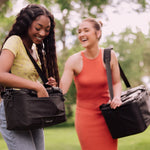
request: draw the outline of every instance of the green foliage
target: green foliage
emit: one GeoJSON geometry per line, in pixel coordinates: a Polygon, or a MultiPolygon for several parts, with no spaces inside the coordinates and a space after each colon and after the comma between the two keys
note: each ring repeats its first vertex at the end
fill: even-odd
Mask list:
{"type": "Polygon", "coordinates": [[[39,4],[43,4],[44,5],[48,8],[50,6],[54,3],[54,0],[26,0],[30,3],[39,4]]]}
{"type": "Polygon", "coordinates": [[[31,3],[40,4],[41,2],[41,0],[27,0],[31,3]]]}
{"type": "Polygon", "coordinates": [[[0,17],[0,21],[1,19],[0,24],[0,31],[1,35],[0,33],[0,40],[1,38],[0,43],[0,47],[1,47],[4,40],[8,33],[8,32],[10,29],[13,23],[15,18],[13,17],[15,16],[13,16],[8,18],[6,17],[0,17]]]}
{"type": "Polygon", "coordinates": [[[145,9],[147,4],[146,1],[147,0],[138,0],[138,3],[141,4],[141,5],[144,11],[144,9],[145,9]]]}
{"type": "Polygon", "coordinates": [[[97,9],[97,13],[99,13],[103,12],[103,8],[101,6],[108,4],[108,0],[91,0],[93,1],[89,0],[81,0],[82,4],[87,8],[88,12],[92,17],[94,15],[90,12],[93,7],[96,7],[97,9]]]}
{"type": "Polygon", "coordinates": [[[5,13],[6,14],[8,10],[12,8],[12,4],[11,0],[2,0],[0,3],[0,17],[5,17],[5,13]]]}
{"type": "Polygon", "coordinates": [[[4,40],[7,34],[10,29],[10,28],[13,23],[14,17],[9,17],[9,18],[5,16],[7,12],[11,10],[12,8],[12,1],[10,0],[2,0],[0,3],[0,21],[1,19],[0,24],[0,49],[2,45],[2,43],[4,40]]]}
{"type": "Polygon", "coordinates": [[[62,0],[64,1],[60,0],[55,0],[55,3],[58,3],[60,7],[61,11],[64,11],[62,10],[67,9],[69,12],[72,8],[71,3],[72,0],[62,0]]]}

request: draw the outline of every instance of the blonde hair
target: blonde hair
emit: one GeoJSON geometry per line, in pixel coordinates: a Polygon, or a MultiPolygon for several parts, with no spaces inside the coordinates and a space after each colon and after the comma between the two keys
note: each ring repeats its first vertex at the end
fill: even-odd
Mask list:
{"type": "Polygon", "coordinates": [[[99,20],[97,22],[99,23],[100,29],[103,27],[103,23],[99,20]]]}

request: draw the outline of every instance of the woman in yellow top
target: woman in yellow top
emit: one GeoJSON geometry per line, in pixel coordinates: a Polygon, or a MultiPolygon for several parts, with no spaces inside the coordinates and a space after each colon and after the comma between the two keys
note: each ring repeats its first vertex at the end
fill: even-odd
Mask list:
{"type": "MultiPolygon", "coordinates": [[[[6,87],[10,87],[19,89],[24,88],[33,90],[37,92],[38,97],[47,97],[48,93],[42,83],[38,74],[26,52],[25,46],[27,49],[41,68],[47,77],[47,79],[49,75],[49,82],[52,86],[56,86],[56,83],[59,83],[59,76],[57,63],[55,41],[55,31],[54,33],[55,24],[53,15],[45,8],[39,5],[31,4],[22,9],[18,15],[14,24],[11,29],[2,46],[0,58],[0,84],[6,87]],[[9,72],[11,69],[11,73],[9,72]]],[[[42,129],[31,130],[25,131],[11,131],[6,129],[6,120],[5,116],[3,100],[0,103],[0,131],[3,137],[6,142],[9,149],[14,150],[44,150],[44,137],[42,129]]]]}

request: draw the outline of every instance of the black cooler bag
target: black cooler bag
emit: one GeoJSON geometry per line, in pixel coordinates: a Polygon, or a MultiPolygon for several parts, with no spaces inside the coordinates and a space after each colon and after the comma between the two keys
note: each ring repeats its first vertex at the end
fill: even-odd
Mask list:
{"type": "MultiPolygon", "coordinates": [[[[116,108],[117,109],[111,109],[109,104],[103,104],[100,106],[100,110],[101,110],[103,115],[111,134],[114,139],[123,137],[135,134],[142,132],[147,128],[150,123],[150,100],[148,90],[144,87],[146,86],[142,85],[132,88],[131,87],[120,65],[119,64],[121,76],[126,85],[126,86],[130,88],[126,91],[122,92],[121,98],[122,102],[123,102],[121,106],[116,108]]],[[[104,61],[106,65],[107,77],[109,88],[111,99],[113,99],[113,95],[112,82],[110,64],[110,49],[105,49],[104,52],[104,61]]]]}
{"type": "Polygon", "coordinates": [[[147,128],[150,123],[150,103],[149,96],[148,92],[143,85],[136,87],[128,90],[122,93],[121,98],[121,99],[123,102],[123,104],[119,107],[115,109],[111,109],[109,105],[110,104],[104,104],[100,106],[100,108],[107,124],[112,136],[114,139],[131,135],[136,134],[142,132],[147,128]]]}

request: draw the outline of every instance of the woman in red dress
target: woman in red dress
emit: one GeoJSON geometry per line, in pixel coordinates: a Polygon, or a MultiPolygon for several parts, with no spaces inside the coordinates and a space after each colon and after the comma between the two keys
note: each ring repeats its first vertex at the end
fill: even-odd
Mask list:
{"type": "Polygon", "coordinates": [[[103,54],[104,50],[99,47],[98,43],[102,33],[101,32],[102,23],[97,21],[92,18],[86,18],[79,26],[78,33],[78,37],[81,44],[84,48],[84,50],[73,55],[69,57],[66,62],[64,72],[62,76],[60,84],[60,89],[62,87],[63,93],[67,93],[73,78],[75,83],[77,92],[77,100],[75,122],[75,126],[81,146],[82,150],[117,150],[117,140],[112,138],[104,119],[100,110],[99,111],[99,106],[104,103],[110,103],[110,107],[114,109],[121,105],[120,94],[121,96],[121,89],[120,74],[117,59],[113,50],[111,53],[111,65],[113,85],[114,99],[110,102],[110,100],[107,79],[105,64],[103,62],[103,54]]]}

